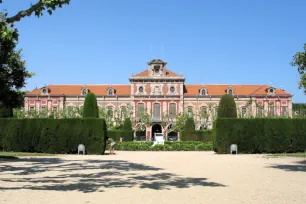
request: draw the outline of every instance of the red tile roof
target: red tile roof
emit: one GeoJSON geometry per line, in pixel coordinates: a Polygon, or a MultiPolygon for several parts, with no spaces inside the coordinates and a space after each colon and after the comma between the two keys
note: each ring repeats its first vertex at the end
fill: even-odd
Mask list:
{"type": "MultiPolygon", "coordinates": [[[[184,95],[186,96],[190,96],[199,95],[202,88],[205,87],[207,91],[207,95],[221,95],[226,94],[227,90],[230,86],[233,90],[234,95],[267,95],[267,90],[271,87],[267,85],[185,85],[185,91],[184,95]]],[[[291,94],[283,90],[277,88],[276,87],[275,92],[276,95],[291,96],[291,94]]]]}
{"type": "MultiPolygon", "coordinates": [[[[166,75],[166,76],[173,77],[180,77],[180,75],[173,72],[171,70],[165,69],[166,75]]],[[[148,70],[146,70],[144,71],[139,73],[133,76],[136,77],[147,77],[149,75],[148,70]]]]}
{"type": "MultiPolygon", "coordinates": [[[[48,85],[47,87],[49,90],[49,95],[81,95],[81,91],[84,87],[84,85],[48,85]]],[[[89,89],[90,92],[92,92],[97,95],[107,95],[107,91],[110,87],[110,85],[86,85],[85,88],[89,89]]],[[[111,85],[111,86],[115,91],[115,95],[121,96],[122,95],[130,95],[131,89],[130,85],[111,85]]],[[[36,89],[27,93],[25,94],[27,95],[40,95],[41,93],[41,89],[36,89]]]]}

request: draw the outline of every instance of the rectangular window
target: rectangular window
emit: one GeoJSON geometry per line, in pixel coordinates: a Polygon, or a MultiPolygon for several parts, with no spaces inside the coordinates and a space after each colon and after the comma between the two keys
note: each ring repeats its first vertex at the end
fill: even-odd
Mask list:
{"type": "Polygon", "coordinates": [[[124,119],[126,118],[126,107],[122,107],[121,110],[121,118],[124,119]]]}
{"type": "Polygon", "coordinates": [[[57,113],[57,107],[53,107],[53,113],[57,113]]]}
{"type": "Polygon", "coordinates": [[[275,116],[275,109],[274,105],[270,105],[269,110],[270,116],[275,116]]]}
{"type": "Polygon", "coordinates": [[[113,118],[113,108],[112,107],[108,107],[107,110],[107,117],[109,118],[113,118]]]}
{"type": "Polygon", "coordinates": [[[288,115],[287,107],[285,106],[283,106],[282,109],[282,115],[283,117],[287,117],[288,115]]]}
{"type": "Polygon", "coordinates": [[[262,106],[258,106],[260,107],[257,107],[257,116],[262,117],[263,116],[263,112],[264,110],[262,106]]]}
{"type": "Polygon", "coordinates": [[[160,104],[159,103],[155,103],[154,106],[153,118],[156,122],[156,120],[160,120],[160,104]]]}
{"type": "Polygon", "coordinates": [[[175,103],[171,103],[169,106],[169,115],[171,118],[175,118],[176,116],[176,104],[175,103]]]}
{"type": "Polygon", "coordinates": [[[30,107],[30,112],[34,113],[33,112],[35,111],[35,107],[33,106],[30,107]]]}
{"type": "Polygon", "coordinates": [[[200,114],[203,116],[207,115],[207,107],[203,106],[201,107],[200,108],[200,114]]]}
{"type": "Polygon", "coordinates": [[[247,111],[246,107],[242,107],[242,111],[241,114],[242,118],[245,118],[246,116],[247,111]]]}
{"type": "Polygon", "coordinates": [[[188,115],[189,117],[193,117],[193,108],[194,107],[190,106],[188,108],[188,115]]]}
{"type": "Polygon", "coordinates": [[[137,113],[137,117],[139,120],[144,113],[144,103],[138,103],[137,113]]]}

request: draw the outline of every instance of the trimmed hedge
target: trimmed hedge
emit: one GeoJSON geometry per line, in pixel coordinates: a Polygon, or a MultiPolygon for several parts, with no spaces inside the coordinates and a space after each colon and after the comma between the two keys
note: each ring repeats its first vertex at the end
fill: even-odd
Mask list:
{"type": "Polygon", "coordinates": [[[108,131],[107,132],[107,137],[109,137],[111,138],[115,141],[120,141],[120,137],[123,137],[123,141],[133,141],[134,139],[134,132],[132,131],[115,130],[110,130],[108,131]]]}
{"type": "Polygon", "coordinates": [[[0,119],[0,148],[5,151],[26,152],[60,153],[76,153],[79,144],[84,144],[86,148],[87,153],[92,154],[104,154],[105,146],[105,139],[106,131],[104,119],[30,119],[0,119]]]}
{"type": "Polygon", "coordinates": [[[231,119],[219,118],[216,123],[216,151],[219,153],[228,153],[229,151],[230,144],[238,144],[238,152],[245,153],[273,153],[296,152],[304,152],[306,148],[306,119],[273,119],[269,118],[243,119],[231,119]]]}
{"type": "MultiPolygon", "coordinates": [[[[212,149],[212,143],[194,142],[165,142],[165,145],[155,145],[153,148],[153,142],[121,142],[123,143],[118,142],[116,145],[115,150],[128,151],[211,151],[212,149]]],[[[109,143],[107,146],[108,150],[109,148],[109,143]]]]}
{"type": "Polygon", "coordinates": [[[190,132],[186,132],[185,130],[180,132],[180,140],[183,141],[196,141],[209,142],[213,140],[212,130],[198,130],[190,132]]]}

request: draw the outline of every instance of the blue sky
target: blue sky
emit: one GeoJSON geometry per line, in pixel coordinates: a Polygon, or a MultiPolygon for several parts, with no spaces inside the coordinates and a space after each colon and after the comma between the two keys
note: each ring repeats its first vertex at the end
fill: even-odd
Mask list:
{"type": "MultiPolygon", "coordinates": [[[[140,72],[147,68],[147,62],[153,58],[161,58],[168,62],[168,69],[178,73],[183,73],[186,78],[186,83],[193,84],[271,84],[275,87],[282,87],[293,95],[293,102],[306,102],[306,97],[298,87],[299,76],[296,68],[289,65],[293,55],[298,51],[302,51],[306,38],[305,16],[306,0],[280,0],[188,0],[92,0],[88,1],[80,0],[71,0],[71,4],[55,11],[52,16],[45,15],[39,19],[33,16],[25,19],[15,25],[20,30],[20,40],[19,47],[23,49],[23,56],[30,71],[35,72],[36,76],[29,80],[26,89],[29,90],[49,84],[129,84],[128,78],[131,74],[140,72]]],[[[11,15],[18,11],[29,7],[30,3],[34,3],[39,0],[5,0],[0,6],[1,10],[6,9],[11,15]]]]}

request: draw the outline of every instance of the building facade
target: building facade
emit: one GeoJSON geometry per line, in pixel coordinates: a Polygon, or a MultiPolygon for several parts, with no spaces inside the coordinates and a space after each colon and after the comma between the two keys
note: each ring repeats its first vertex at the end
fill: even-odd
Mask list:
{"type": "Polygon", "coordinates": [[[133,117],[137,121],[145,111],[152,117],[152,124],[146,128],[146,137],[150,138],[157,132],[164,132],[166,135],[168,126],[175,122],[176,118],[179,114],[186,113],[197,121],[196,128],[201,129],[211,128],[212,121],[217,115],[218,104],[222,95],[227,94],[232,94],[235,99],[239,116],[246,117],[259,115],[266,116],[292,116],[292,95],[284,90],[266,85],[242,85],[192,84],[185,84],[185,77],[181,74],[177,74],[167,69],[167,63],[160,59],[154,59],[148,63],[147,69],[140,73],[133,75],[129,78],[130,84],[120,85],[50,85],[28,92],[25,96],[25,110],[28,111],[32,110],[52,112],[57,112],[65,107],[82,107],[87,93],[92,91],[97,97],[98,105],[100,108],[105,107],[109,110],[119,109],[124,110],[129,104],[133,109],[133,117]],[[161,126],[162,118],[166,116],[170,119],[167,126],[161,126]]]}

